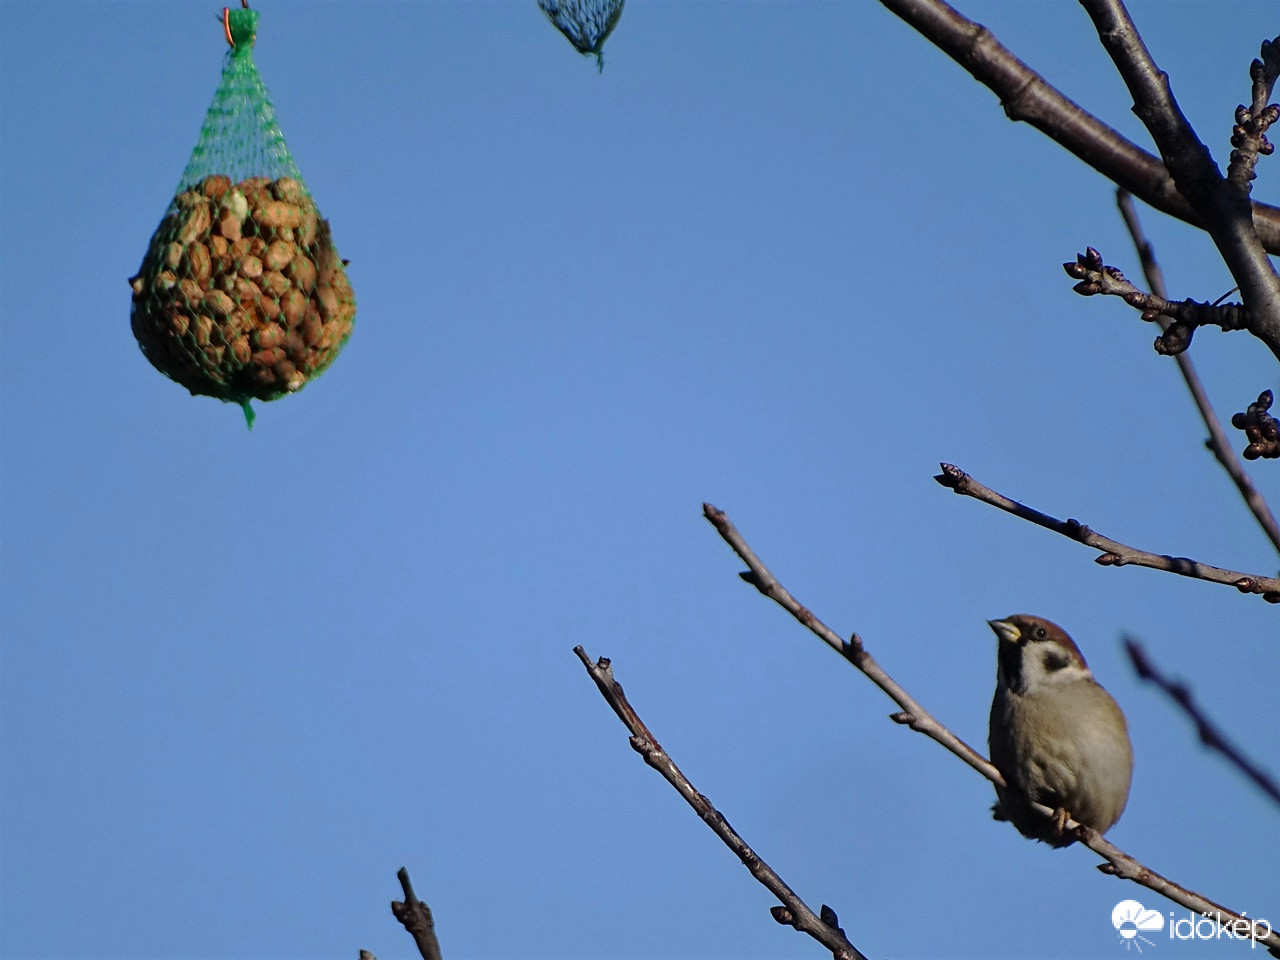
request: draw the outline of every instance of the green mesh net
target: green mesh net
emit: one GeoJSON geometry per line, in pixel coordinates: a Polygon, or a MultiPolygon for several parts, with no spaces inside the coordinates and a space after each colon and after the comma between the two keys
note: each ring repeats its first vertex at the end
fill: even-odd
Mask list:
{"type": "Polygon", "coordinates": [[[581,54],[596,56],[598,69],[602,72],[604,63],[603,44],[612,32],[621,16],[624,0],[538,0],[538,5],[556,27],[581,54]]]}
{"type": "Polygon", "coordinates": [[[355,298],[342,261],[288,150],[251,54],[259,12],[242,8],[223,14],[230,46],[220,82],[176,194],[150,242],[141,267],[130,281],[133,292],[131,326],[143,353],[156,368],[194,394],[240,404],[252,425],[251,399],[270,401],[300,389],[330,365],[350,337],[355,313],[355,298]]]}

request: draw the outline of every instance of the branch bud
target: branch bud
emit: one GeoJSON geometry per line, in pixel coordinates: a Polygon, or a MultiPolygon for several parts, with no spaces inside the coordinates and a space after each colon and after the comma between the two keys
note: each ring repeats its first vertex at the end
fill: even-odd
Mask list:
{"type": "Polygon", "coordinates": [[[1157,353],[1166,356],[1173,356],[1185,352],[1191,342],[1195,327],[1182,321],[1174,320],[1156,340],[1154,346],[1157,353]]]}
{"type": "Polygon", "coordinates": [[[1073,518],[1069,518],[1065,521],[1066,535],[1078,540],[1088,537],[1092,532],[1088,526],[1073,518]]]}
{"type": "Polygon", "coordinates": [[[946,463],[939,463],[942,473],[934,477],[935,481],[944,486],[955,490],[962,482],[967,475],[957,465],[946,463]]]}
{"type": "Polygon", "coordinates": [[[1242,456],[1249,461],[1261,458],[1273,459],[1280,458],[1280,424],[1268,411],[1274,401],[1274,393],[1270,390],[1264,390],[1255,402],[1250,404],[1245,412],[1232,415],[1231,422],[1233,427],[1244,432],[1249,443],[1242,452],[1242,456]]]}

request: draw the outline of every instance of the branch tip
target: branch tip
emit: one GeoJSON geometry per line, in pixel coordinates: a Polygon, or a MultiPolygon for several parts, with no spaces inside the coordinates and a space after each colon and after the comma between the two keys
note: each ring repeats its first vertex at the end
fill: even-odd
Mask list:
{"type": "Polygon", "coordinates": [[[407,868],[402,866],[397,872],[397,877],[401,885],[406,905],[412,905],[419,902],[413,889],[407,868]]]}
{"type": "Polygon", "coordinates": [[[1137,639],[1126,634],[1122,639],[1123,646],[1138,677],[1144,680],[1150,679],[1153,674],[1152,666],[1145,650],[1137,639]]]}
{"type": "Polygon", "coordinates": [[[934,477],[935,481],[943,486],[957,491],[962,482],[966,479],[967,476],[964,471],[954,464],[944,462],[940,464],[941,474],[934,477]]]}
{"type": "Polygon", "coordinates": [[[395,917],[413,938],[424,960],[441,960],[440,948],[435,932],[433,916],[429,906],[416,897],[406,868],[402,867],[396,872],[405,898],[403,902],[391,901],[391,909],[395,917]]]}

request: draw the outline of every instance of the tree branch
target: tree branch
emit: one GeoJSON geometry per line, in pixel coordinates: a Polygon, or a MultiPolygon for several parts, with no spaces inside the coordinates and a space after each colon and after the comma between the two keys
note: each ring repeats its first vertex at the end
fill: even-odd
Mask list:
{"type": "Polygon", "coordinates": [[[646,763],[661,774],[742,862],[756,879],[779,899],[782,905],[771,910],[775,920],[809,935],[831,951],[834,960],[866,960],[865,956],[852,945],[839,925],[835,912],[823,904],[819,917],[791,889],[750,847],[706,797],[697,790],[666,753],[631,705],[614,677],[610,660],[604,657],[593,663],[580,645],[574,650],[606,701],[631,733],[630,744],[646,763]]]}
{"type": "Polygon", "coordinates": [[[954,464],[941,463],[942,474],[934,478],[937,482],[959,494],[974,498],[1102,552],[1094,561],[1102,566],[1121,566],[1131,564],[1169,572],[1196,579],[1233,586],[1242,592],[1260,594],[1267,602],[1280,603],[1280,579],[1247,574],[1216,567],[1187,558],[1156,554],[1136,549],[1096,533],[1087,526],[1074,519],[1062,521],[1010,499],[980,483],[954,464]]]}
{"type": "Polygon", "coordinates": [[[1275,803],[1280,806],[1280,787],[1275,779],[1236,748],[1198,706],[1188,686],[1165,676],[1155,666],[1138,640],[1127,635],[1123,640],[1124,647],[1138,677],[1153,684],[1163,691],[1195,724],[1200,741],[1204,746],[1221,754],[1247,777],[1275,803]]]}
{"type": "MultiPolygon", "coordinates": [[[[1160,159],[1148,153],[1066,97],[998,41],[985,27],[967,18],[941,0],[879,0],[890,10],[950,57],[999,97],[1008,119],[1028,123],[1107,178],[1160,211],[1203,229],[1202,219],[1181,194],[1160,159]]],[[[1254,202],[1253,219],[1259,236],[1269,252],[1280,255],[1280,208],[1254,202]]]]}
{"type": "MultiPolygon", "coordinates": [[[[1265,499],[1253,484],[1242,463],[1231,448],[1230,441],[1210,401],[1189,355],[1184,352],[1174,356],[1192,398],[1209,433],[1205,445],[1221,465],[1237,488],[1246,505],[1276,550],[1280,552],[1280,528],[1265,499]]],[[[1117,204],[1137,251],[1147,284],[1153,293],[1162,298],[1167,296],[1163,275],[1150,242],[1146,236],[1130,194],[1122,188],[1117,188],[1117,204]]],[[[1158,316],[1156,321],[1164,331],[1170,323],[1158,316]]]]}
{"type": "Polygon", "coordinates": [[[1068,276],[1079,281],[1072,289],[1082,296],[1106,295],[1119,297],[1131,306],[1142,311],[1141,318],[1149,322],[1163,319],[1161,335],[1156,339],[1154,346],[1157,354],[1177,356],[1187,351],[1196,328],[1207,325],[1219,326],[1225,331],[1250,329],[1250,313],[1243,304],[1219,304],[1191,300],[1171,301],[1161,296],[1141,290],[1130,282],[1118,268],[1105,264],[1099,251],[1088,246],[1085,253],[1077,255],[1076,261],[1064,263],[1063,267],[1068,276]]]}
{"type": "Polygon", "coordinates": [[[405,898],[403,902],[391,901],[392,912],[414,939],[423,960],[442,960],[439,944],[435,933],[434,922],[430,908],[416,897],[406,868],[402,867],[397,873],[405,898]]]}
{"type": "MultiPolygon", "coordinates": [[[[876,663],[855,633],[847,643],[793,597],[762,563],[723,511],[709,504],[703,504],[704,514],[724,540],[747,565],[750,571],[740,575],[764,595],[781,606],[804,626],[837,651],[903,708],[903,712],[891,715],[891,719],[925,734],[945,747],[997,786],[1005,786],[1004,780],[994,765],[963,742],[932,716],[876,663]]],[[[1069,820],[1067,826],[1083,844],[1107,860],[1097,868],[1107,874],[1130,880],[1158,893],[1171,901],[1212,919],[1228,929],[1248,928],[1251,922],[1243,915],[1230,910],[1152,871],[1086,826],[1069,820]]],[[[1280,957],[1280,933],[1270,930],[1264,935],[1257,931],[1256,942],[1268,947],[1274,956],[1280,957]]],[[[1035,803],[1034,808],[1048,818],[1054,811],[1035,803]]]]}
{"type": "Polygon", "coordinates": [[[1150,133],[1180,194],[1186,199],[1213,240],[1241,292],[1250,320],[1248,329],[1280,358],[1280,283],[1254,227],[1248,189],[1222,177],[1207,147],[1200,141],[1174,98],[1167,75],[1157,67],[1120,0],[1079,0],[1096,26],[1099,37],[1134,99],[1133,109],[1150,133]]]}

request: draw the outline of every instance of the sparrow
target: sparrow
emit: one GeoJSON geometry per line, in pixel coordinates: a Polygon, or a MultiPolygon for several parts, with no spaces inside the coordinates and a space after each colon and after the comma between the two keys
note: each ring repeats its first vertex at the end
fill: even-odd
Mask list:
{"type": "Polygon", "coordinates": [[[998,637],[996,686],[989,721],[989,756],[1007,784],[996,788],[997,802],[992,809],[994,819],[1010,821],[1022,834],[1059,849],[1078,839],[1064,828],[1068,818],[1104,833],[1116,823],[1127,803],[1134,761],[1125,716],[1116,702],[1093,677],[1077,645],[1061,627],[1041,617],[1021,614],[987,622],[998,637]],[[1030,806],[1035,801],[1055,811],[1050,819],[1030,806]]]}

